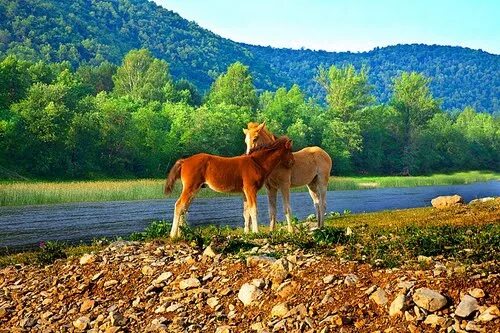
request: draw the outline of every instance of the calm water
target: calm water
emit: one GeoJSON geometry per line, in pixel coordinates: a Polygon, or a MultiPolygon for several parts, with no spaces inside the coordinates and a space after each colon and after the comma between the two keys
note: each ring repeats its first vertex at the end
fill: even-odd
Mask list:
{"type": "MultiPolygon", "coordinates": [[[[80,203],[15,207],[0,207],[0,247],[24,248],[35,246],[41,241],[54,240],[61,240],[73,242],[102,237],[124,236],[137,231],[141,231],[153,220],[166,219],[171,221],[175,199],[116,202],[80,203]]],[[[327,211],[339,211],[366,212],[429,206],[432,198],[441,195],[460,194],[467,202],[475,198],[490,196],[500,196],[500,180],[466,185],[442,186],[431,186],[408,188],[392,188],[344,191],[329,191],[327,197],[327,211]]],[[[211,224],[235,226],[243,226],[242,201],[241,197],[223,197],[219,198],[198,198],[194,200],[189,212],[188,219],[190,225],[204,225],[211,224]]],[[[291,202],[294,215],[302,219],[313,213],[314,209],[308,193],[291,193],[291,202]]],[[[267,197],[263,195],[258,197],[259,217],[260,223],[268,223],[267,212],[267,197]]],[[[279,220],[283,219],[281,201],[279,197],[279,220]]]]}

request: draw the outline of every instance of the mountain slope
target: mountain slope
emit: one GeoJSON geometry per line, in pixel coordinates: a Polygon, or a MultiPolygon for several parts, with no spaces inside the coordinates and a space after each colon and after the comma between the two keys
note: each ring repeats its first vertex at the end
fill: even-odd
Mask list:
{"type": "Polygon", "coordinates": [[[353,63],[358,67],[365,63],[370,69],[370,80],[375,85],[374,93],[383,102],[389,98],[392,78],[401,71],[420,71],[433,78],[432,89],[435,96],[442,98],[444,107],[448,109],[472,105],[478,110],[492,112],[499,109],[500,83],[500,56],[480,51],[457,47],[417,45],[398,45],[360,53],[281,49],[243,44],[223,38],[184,19],[177,14],[146,0],[118,0],[98,1],[78,0],[61,2],[54,0],[0,0],[0,54],[15,54],[30,60],[60,61],[68,60],[75,66],[81,63],[98,63],[106,59],[117,64],[129,49],[144,47],[150,49],[154,55],[169,62],[174,77],[189,79],[202,89],[207,89],[217,74],[222,72],[231,62],[240,61],[250,66],[257,87],[261,89],[272,89],[297,83],[311,96],[321,96],[321,92],[314,79],[318,65],[353,63]]]}

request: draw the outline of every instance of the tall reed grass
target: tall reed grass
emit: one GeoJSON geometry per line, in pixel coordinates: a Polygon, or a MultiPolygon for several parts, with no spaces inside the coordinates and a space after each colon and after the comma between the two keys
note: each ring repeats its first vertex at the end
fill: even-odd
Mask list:
{"type": "MultiPolygon", "coordinates": [[[[158,199],[164,198],[163,193],[164,179],[142,179],[140,180],[78,181],[64,182],[36,182],[30,181],[0,182],[0,206],[14,206],[79,202],[116,201],[158,199]]],[[[402,177],[385,176],[377,177],[331,177],[328,188],[332,190],[350,190],[389,187],[408,187],[434,185],[444,185],[463,184],[500,179],[500,173],[489,172],[472,171],[450,174],[439,174],[428,176],[402,177]]],[[[211,197],[229,195],[214,192],[209,189],[202,189],[198,195],[202,197],[211,197]]],[[[181,186],[179,181],[170,197],[175,198],[179,195],[181,186]]],[[[294,189],[294,191],[307,191],[306,186],[294,189]]],[[[260,191],[265,194],[265,189],[260,191]]]]}

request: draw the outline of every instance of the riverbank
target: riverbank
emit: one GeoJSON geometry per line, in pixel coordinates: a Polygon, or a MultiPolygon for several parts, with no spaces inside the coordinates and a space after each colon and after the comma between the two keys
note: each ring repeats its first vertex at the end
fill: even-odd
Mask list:
{"type": "MultiPolygon", "coordinates": [[[[164,179],[142,179],[140,180],[114,180],[100,181],[36,182],[28,181],[0,182],[0,206],[15,206],[80,202],[95,202],[158,199],[164,198],[163,193],[164,179]]],[[[328,188],[330,190],[351,190],[373,188],[398,187],[405,187],[466,184],[500,179],[500,173],[481,171],[471,171],[449,174],[437,174],[429,176],[422,176],[404,177],[400,176],[364,177],[331,177],[328,188]]],[[[208,189],[202,189],[198,195],[200,197],[213,197],[228,195],[215,192],[208,189]]],[[[179,195],[181,187],[178,181],[171,196],[175,198],[179,195]]],[[[295,191],[307,191],[306,186],[293,189],[295,191]]]]}
{"type": "Polygon", "coordinates": [[[500,198],[489,202],[458,206],[443,210],[424,208],[379,213],[355,214],[329,218],[325,230],[308,233],[305,223],[298,224],[294,235],[281,231],[244,236],[239,229],[202,228],[186,230],[184,240],[173,242],[157,236],[169,231],[162,222],[150,227],[142,234],[133,236],[143,241],[120,241],[88,248],[74,247],[72,256],[41,267],[37,264],[10,266],[0,269],[0,328],[10,331],[18,329],[47,331],[66,330],[181,332],[188,331],[239,332],[242,327],[257,332],[274,331],[357,332],[361,331],[416,332],[442,329],[493,332],[500,330],[499,310],[500,286],[498,248],[500,244],[500,198]]]}

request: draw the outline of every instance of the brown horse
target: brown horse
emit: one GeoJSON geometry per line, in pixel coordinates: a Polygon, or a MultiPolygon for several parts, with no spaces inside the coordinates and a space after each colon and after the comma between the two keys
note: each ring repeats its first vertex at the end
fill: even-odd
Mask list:
{"type": "MultiPolygon", "coordinates": [[[[289,231],[293,231],[291,224],[291,209],[289,201],[289,188],[307,185],[311,197],[314,203],[318,225],[321,228],[324,224],[324,216],[326,209],[326,197],[328,182],[332,166],[332,161],[329,155],[322,149],[318,147],[307,147],[293,154],[295,162],[291,168],[281,164],[276,167],[270,175],[265,184],[268,192],[270,223],[270,230],[274,230],[276,221],[276,211],[277,191],[281,190],[284,209],[289,231]]],[[[264,123],[260,124],[251,122],[247,124],[247,129],[242,129],[246,136],[245,141],[247,148],[247,153],[256,147],[274,142],[277,138],[267,130],[264,123]]]]}
{"type": "Polygon", "coordinates": [[[187,211],[193,198],[204,184],[213,190],[219,192],[244,192],[244,205],[245,233],[250,232],[250,223],[252,223],[252,232],[258,232],[257,211],[257,193],[273,170],[278,164],[293,165],[293,156],[291,152],[292,141],[284,136],[267,145],[261,146],[250,151],[249,154],[236,157],[224,157],[202,153],[194,155],[188,158],[178,160],[169,172],[165,186],[165,195],[170,194],[177,179],[181,178],[183,187],[182,192],[175,205],[173,222],[170,237],[174,238],[180,235],[179,227],[184,223],[184,215],[187,211]]]}

